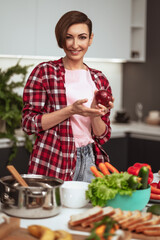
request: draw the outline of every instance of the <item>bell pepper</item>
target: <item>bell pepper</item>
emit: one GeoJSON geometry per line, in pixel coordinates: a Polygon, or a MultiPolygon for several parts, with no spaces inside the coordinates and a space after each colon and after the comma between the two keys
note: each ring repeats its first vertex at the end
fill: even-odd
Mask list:
{"type": "Polygon", "coordinates": [[[148,184],[151,184],[153,180],[153,173],[150,165],[146,163],[137,163],[139,162],[135,163],[132,167],[131,165],[127,170],[128,173],[134,175],[138,176],[139,172],[139,171],[141,168],[141,167],[145,166],[149,168],[149,171],[148,184]]]}
{"type": "Polygon", "coordinates": [[[138,163],[138,162],[133,165],[133,166],[137,167],[141,167],[146,166],[151,170],[151,166],[149,164],[143,163],[138,163]]]}
{"type": "Polygon", "coordinates": [[[153,172],[151,171],[149,171],[149,176],[148,181],[149,185],[153,180],[154,176],[153,177],[153,172]]]}
{"type": "Polygon", "coordinates": [[[127,170],[128,173],[134,175],[138,176],[138,175],[140,168],[138,167],[130,166],[127,170]]]}

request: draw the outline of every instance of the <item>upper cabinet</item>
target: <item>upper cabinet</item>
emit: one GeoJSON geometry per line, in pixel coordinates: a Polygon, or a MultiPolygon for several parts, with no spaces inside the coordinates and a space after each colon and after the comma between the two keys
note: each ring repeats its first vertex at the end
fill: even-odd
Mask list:
{"type": "Polygon", "coordinates": [[[0,54],[15,55],[35,55],[35,49],[36,43],[35,45],[36,35],[36,16],[35,12],[37,5],[37,0],[16,0],[12,1],[8,0],[0,0],[0,27],[1,31],[0,36],[0,54]]]}
{"type": "Polygon", "coordinates": [[[147,10],[147,1],[145,0],[132,0],[131,4],[131,37],[130,56],[130,61],[145,61],[146,55],[146,24],[147,18],[146,20],[147,10]]]}
{"type": "Polygon", "coordinates": [[[86,57],[91,58],[116,59],[127,60],[145,60],[145,34],[146,0],[80,0],[22,0],[16,0],[12,1],[8,0],[0,0],[1,7],[0,10],[0,25],[1,29],[0,48],[0,54],[15,55],[51,56],[59,57],[64,55],[63,50],[58,47],[55,37],[54,29],[57,22],[64,13],[71,10],[77,10],[82,11],[87,14],[93,23],[93,29],[94,37],[93,42],[88,51],[86,57]]]}

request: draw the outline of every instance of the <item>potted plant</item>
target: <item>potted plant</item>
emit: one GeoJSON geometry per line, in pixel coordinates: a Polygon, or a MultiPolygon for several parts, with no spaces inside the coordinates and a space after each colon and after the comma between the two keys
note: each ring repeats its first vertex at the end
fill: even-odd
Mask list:
{"type": "MultiPolygon", "coordinates": [[[[3,71],[0,68],[0,119],[3,126],[2,127],[0,134],[0,138],[9,138],[12,142],[12,151],[9,158],[9,164],[15,158],[17,151],[17,139],[15,135],[15,131],[20,128],[21,128],[21,119],[22,115],[23,101],[22,96],[21,96],[17,93],[16,93],[15,89],[19,87],[24,87],[25,80],[28,68],[32,65],[26,66],[21,66],[18,61],[16,65],[9,68],[3,71]],[[21,80],[19,81],[12,81],[14,75],[20,75],[21,80]]],[[[28,150],[31,151],[32,146],[32,142],[31,141],[26,134],[24,134],[25,138],[25,145],[28,150]]]]}

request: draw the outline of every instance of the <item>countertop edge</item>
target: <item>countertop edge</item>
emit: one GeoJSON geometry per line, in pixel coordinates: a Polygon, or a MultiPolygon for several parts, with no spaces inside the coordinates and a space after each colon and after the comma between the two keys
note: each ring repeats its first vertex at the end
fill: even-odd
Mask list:
{"type": "MultiPolygon", "coordinates": [[[[143,123],[136,122],[124,123],[112,123],[111,121],[111,139],[118,138],[122,138],[126,137],[126,134],[130,134],[131,137],[144,139],[151,140],[160,141],[160,126],[151,125],[143,123]]],[[[0,138],[0,148],[8,148],[12,147],[12,142],[10,139],[6,138],[0,138]]],[[[20,146],[24,146],[25,138],[21,129],[19,129],[21,130],[16,132],[20,132],[20,135],[17,134],[17,146],[22,147],[20,146]]]]}

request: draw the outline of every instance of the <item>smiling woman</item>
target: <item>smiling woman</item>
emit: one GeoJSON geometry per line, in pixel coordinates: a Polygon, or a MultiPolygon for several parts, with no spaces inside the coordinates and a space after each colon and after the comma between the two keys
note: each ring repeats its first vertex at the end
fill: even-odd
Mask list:
{"type": "Polygon", "coordinates": [[[24,90],[24,94],[23,98],[24,102],[22,121],[23,130],[28,134],[36,134],[37,138],[30,158],[29,173],[45,175],[60,178],[63,180],[70,180],[90,182],[93,177],[90,167],[109,160],[107,153],[100,146],[109,140],[111,132],[109,116],[110,116],[110,110],[113,106],[113,97],[107,107],[96,102],[95,93],[100,89],[107,89],[111,92],[110,86],[108,81],[102,72],[88,67],[83,61],[84,56],[92,42],[93,38],[92,27],[92,23],[85,13],[77,11],[70,11],[63,15],[58,22],[55,28],[56,37],[59,47],[63,49],[65,53],[64,57],[56,61],[44,62],[35,67],[29,77],[24,90]]]}

